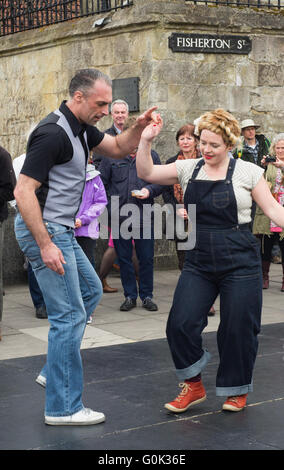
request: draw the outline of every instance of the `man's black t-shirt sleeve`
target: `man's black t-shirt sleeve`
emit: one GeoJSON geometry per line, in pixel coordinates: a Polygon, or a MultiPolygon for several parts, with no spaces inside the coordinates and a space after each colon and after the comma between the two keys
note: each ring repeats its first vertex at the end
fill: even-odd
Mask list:
{"type": "Polygon", "coordinates": [[[100,144],[103,139],[105,134],[97,129],[96,127],[88,126],[87,129],[87,138],[88,146],[90,150],[94,148],[100,144]]]}
{"type": "Polygon", "coordinates": [[[60,127],[55,124],[50,124],[35,130],[28,146],[25,160],[21,172],[22,173],[42,183],[48,179],[48,174],[50,170],[54,165],[67,162],[72,158],[73,150],[70,140],[68,146],[68,140],[64,137],[65,132],[60,127]]]}

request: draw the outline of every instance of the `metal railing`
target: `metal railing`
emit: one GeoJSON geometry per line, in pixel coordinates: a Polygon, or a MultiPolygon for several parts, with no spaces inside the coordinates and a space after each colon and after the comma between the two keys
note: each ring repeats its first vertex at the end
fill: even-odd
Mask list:
{"type": "Polygon", "coordinates": [[[133,0],[2,0],[0,3],[0,36],[2,36],[57,23],[80,17],[117,10],[123,8],[133,5],[133,0]]]}
{"type": "MultiPolygon", "coordinates": [[[[116,10],[133,5],[133,0],[0,0],[0,36],[2,36],[57,23],[77,18],[116,10]]],[[[201,4],[205,5],[212,4],[223,6],[232,6],[277,9],[284,8],[284,0],[185,0],[186,4],[201,4]]]]}
{"type": "Polygon", "coordinates": [[[266,8],[271,9],[279,9],[284,8],[284,0],[186,0],[186,3],[203,4],[213,4],[222,6],[227,5],[225,6],[230,6],[249,7],[262,9],[266,8]]]}

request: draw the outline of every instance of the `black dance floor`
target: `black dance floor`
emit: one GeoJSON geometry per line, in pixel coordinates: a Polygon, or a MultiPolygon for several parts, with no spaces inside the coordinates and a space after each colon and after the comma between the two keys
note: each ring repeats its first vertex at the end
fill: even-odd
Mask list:
{"type": "Polygon", "coordinates": [[[178,390],[178,385],[166,340],[156,340],[90,349],[82,351],[85,378],[84,399],[85,406],[105,412],[107,422],[93,426],[48,426],[44,424],[44,390],[34,381],[46,357],[40,356],[0,361],[0,450],[98,450],[102,456],[112,455],[102,451],[118,450],[122,456],[122,450],[160,450],[195,451],[214,450],[284,450],[284,323],[263,326],[259,339],[259,349],[254,376],[254,392],[249,395],[247,408],[243,412],[235,413],[220,411],[224,398],[215,396],[215,378],[218,362],[215,332],[204,334],[204,345],[212,354],[211,360],[203,374],[203,381],[207,391],[207,400],[180,415],[172,414],[163,408],[164,403],[174,398],[178,390]]]}

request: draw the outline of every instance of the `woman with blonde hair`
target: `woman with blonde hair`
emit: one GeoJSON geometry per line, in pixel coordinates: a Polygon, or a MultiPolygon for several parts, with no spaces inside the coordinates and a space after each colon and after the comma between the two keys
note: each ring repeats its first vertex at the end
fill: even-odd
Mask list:
{"type": "MultiPolygon", "coordinates": [[[[263,289],[269,289],[269,274],[273,245],[278,242],[281,252],[283,276],[282,280],[281,291],[284,292],[284,230],[267,217],[259,206],[257,206],[253,227],[253,233],[260,239],[261,245],[262,270],[263,278],[263,289]]],[[[265,178],[269,188],[274,198],[283,206],[284,204],[284,133],[280,133],[273,138],[270,150],[270,155],[275,158],[275,161],[266,161],[266,156],[262,160],[262,165],[266,167],[265,178]]]]}
{"type": "Polygon", "coordinates": [[[258,242],[250,231],[252,198],[263,209],[264,213],[278,225],[284,227],[284,210],[272,196],[263,177],[263,169],[249,162],[229,158],[228,153],[237,143],[240,135],[240,128],[237,120],[229,113],[220,108],[202,115],[197,124],[200,141],[200,150],[203,158],[195,160],[181,160],[168,165],[154,166],[150,157],[151,142],[162,130],[162,120],[160,116],[143,131],[138,150],[136,163],[139,176],[149,182],[168,185],[179,183],[183,189],[185,207],[192,203],[196,208],[196,242],[194,248],[188,252],[175,292],[167,326],[167,338],[182,390],[175,400],[164,405],[169,410],[175,412],[184,412],[191,406],[206,400],[206,392],[201,380],[201,373],[210,358],[209,352],[202,347],[202,332],[207,324],[207,313],[219,293],[220,297],[220,323],[217,334],[217,340],[220,360],[216,381],[216,395],[227,397],[222,410],[241,411],[246,405],[247,394],[252,391],[252,374],[257,351],[262,303],[262,278],[260,253],[258,242]]]}

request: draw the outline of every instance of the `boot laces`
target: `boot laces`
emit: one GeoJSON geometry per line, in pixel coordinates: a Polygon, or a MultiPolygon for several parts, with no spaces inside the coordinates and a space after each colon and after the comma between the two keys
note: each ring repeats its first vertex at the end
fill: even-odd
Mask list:
{"type": "Polygon", "coordinates": [[[239,396],[231,396],[227,398],[229,399],[228,400],[233,402],[236,403],[238,402],[239,396]]]}
{"type": "Polygon", "coordinates": [[[188,392],[190,390],[192,391],[190,384],[183,382],[179,384],[179,387],[183,389],[177,397],[175,401],[176,401],[180,402],[182,399],[188,392]]]}
{"type": "Polygon", "coordinates": [[[238,403],[239,400],[246,397],[246,394],[242,395],[234,396],[230,396],[229,395],[228,400],[231,401],[235,403],[238,403]]]}

